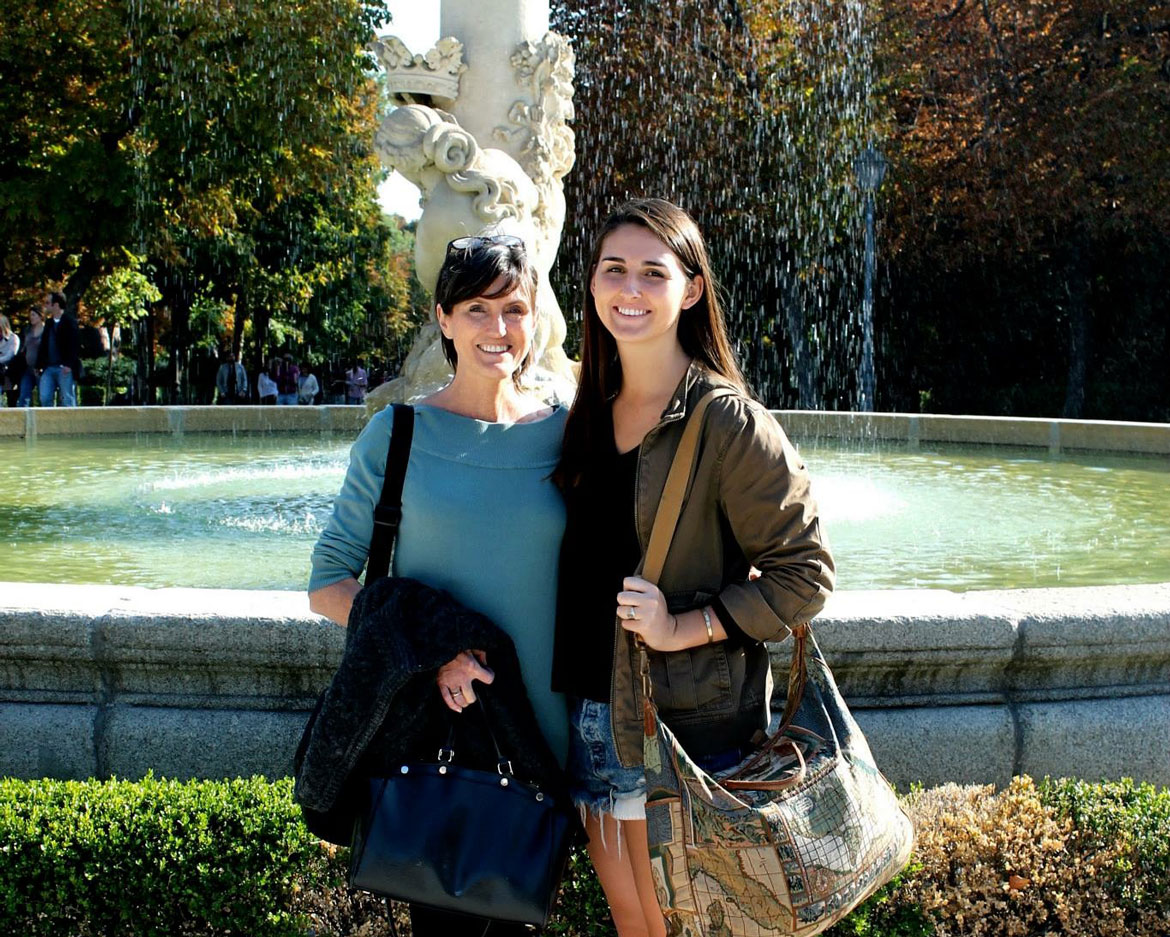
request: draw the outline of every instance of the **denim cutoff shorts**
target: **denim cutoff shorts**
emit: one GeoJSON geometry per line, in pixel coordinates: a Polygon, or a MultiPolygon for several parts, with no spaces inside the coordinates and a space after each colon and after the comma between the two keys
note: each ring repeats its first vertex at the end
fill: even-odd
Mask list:
{"type": "Polygon", "coordinates": [[[644,770],[641,765],[631,768],[622,766],[618,758],[612,731],[611,710],[608,704],[586,699],[569,698],[570,736],[568,771],[570,778],[570,791],[574,804],[582,811],[596,815],[609,814],[618,820],[645,820],[646,784],[644,770]]]}

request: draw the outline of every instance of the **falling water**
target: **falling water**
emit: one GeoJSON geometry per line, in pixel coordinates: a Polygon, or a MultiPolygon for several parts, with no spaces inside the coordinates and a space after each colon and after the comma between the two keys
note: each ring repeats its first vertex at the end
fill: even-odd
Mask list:
{"type": "MultiPolygon", "coordinates": [[[[861,355],[862,206],[851,163],[874,135],[874,67],[867,6],[862,0],[715,0],[700,5],[687,0],[567,0],[553,5],[553,27],[573,39],[578,63],[576,107],[577,165],[565,182],[569,209],[554,285],[570,317],[580,307],[582,271],[594,231],[617,201],[633,194],[672,198],[695,214],[708,238],[737,349],[756,392],[771,406],[847,408],[857,405],[857,368],[861,355]]],[[[271,202],[271,176],[250,152],[278,152],[281,128],[306,128],[321,119],[289,60],[299,34],[276,8],[248,2],[237,3],[232,35],[222,35],[182,0],[131,0],[129,12],[136,134],[136,219],[140,253],[165,259],[159,284],[177,315],[170,327],[200,331],[200,309],[235,302],[263,307],[266,296],[300,310],[301,245],[288,236],[260,270],[244,242],[208,236],[214,226],[237,227],[216,192],[254,190],[255,205],[271,202]],[[230,180],[215,174],[238,169],[246,178],[230,180]],[[215,303],[200,303],[220,279],[215,303]],[[269,27],[281,34],[255,41],[269,27]],[[168,243],[149,243],[163,230],[168,243]]],[[[297,221],[277,207],[266,224],[294,227],[297,221]]],[[[348,33],[320,35],[321,43],[347,42],[348,33]]]]}
{"type": "Polygon", "coordinates": [[[862,335],[860,316],[863,242],[862,203],[851,163],[874,135],[874,67],[867,5],[859,0],[795,0],[747,5],[728,0],[699,5],[679,0],[637,4],[586,0],[554,9],[554,28],[572,37],[577,51],[577,165],[567,179],[568,216],[555,281],[566,311],[580,310],[582,273],[594,233],[615,203],[628,196],[659,195],[676,201],[695,215],[708,239],[717,276],[722,280],[732,332],[748,378],[769,405],[843,409],[855,406],[862,335]]]}

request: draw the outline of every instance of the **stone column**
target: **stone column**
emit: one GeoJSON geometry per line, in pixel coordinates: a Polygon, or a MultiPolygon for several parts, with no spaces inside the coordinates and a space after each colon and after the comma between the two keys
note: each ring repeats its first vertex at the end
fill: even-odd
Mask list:
{"type": "Polygon", "coordinates": [[[508,124],[508,112],[516,100],[523,98],[529,106],[539,104],[518,87],[510,60],[522,43],[539,44],[549,31],[549,3],[545,0],[441,0],[440,36],[457,38],[463,43],[463,59],[466,69],[460,81],[459,96],[450,109],[462,127],[484,146],[495,146],[522,163],[519,141],[499,141],[495,134],[496,127],[508,124]]]}

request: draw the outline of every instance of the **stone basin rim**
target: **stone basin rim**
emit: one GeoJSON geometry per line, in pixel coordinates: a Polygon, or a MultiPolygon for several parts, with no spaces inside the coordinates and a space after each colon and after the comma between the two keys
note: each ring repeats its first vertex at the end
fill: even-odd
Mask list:
{"type": "MultiPolygon", "coordinates": [[[[904,444],[910,448],[933,443],[1010,446],[1060,452],[1108,452],[1170,455],[1170,423],[1086,420],[1054,418],[838,411],[772,410],[793,439],[825,438],[871,444],[878,442],[904,444]]],[[[159,406],[47,408],[0,408],[0,439],[122,434],[247,433],[358,433],[371,415],[365,406],[332,404],[310,407],[302,406],[159,406]]]]}
{"type": "MultiPolygon", "coordinates": [[[[901,590],[837,593],[814,625],[817,638],[884,772],[897,783],[1005,783],[1014,774],[1115,778],[1123,776],[1170,785],[1170,753],[1150,740],[1170,721],[1170,582],[1144,585],[1071,587],[959,593],[942,590],[901,590]]],[[[286,774],[308,711],[341,656],[345,631],[309,611],[305,592],[0,583],[0,775],[30,777],[142,776],[148,769],[169,777],[221,777],[286,774]]],[[[777,683],[786,677],[791,642],[770,646],[777,683]]]]}

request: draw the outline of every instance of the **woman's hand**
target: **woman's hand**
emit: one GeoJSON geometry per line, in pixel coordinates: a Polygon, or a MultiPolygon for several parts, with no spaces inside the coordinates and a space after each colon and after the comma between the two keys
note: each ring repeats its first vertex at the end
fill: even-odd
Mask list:
{"type": "Polygon", "coordinates": [[[616,614],[623,628],[630,632],[640,635],[647,645],[654,650],[664,651],[680,649],[676,642],[678,626],[675,617],[669,612],[664,595],[655,585],[639,577],[626,577],[623,582],[623,591],[618,594],[616,614]]]}
{"type": "Polygon", "coordinates": [[[447,707],[455,712],[461,712],[467,706],[477,701],[472,683],[475,679],[490,685],[494,680],[494,673],[486,665],[486,653],[480,650],[468,650],[461,653],[439,669],[436,680],[443,700],[447,707]]]}
{"type": "Polygon", "coordinates": [[[624,591],[618,594],[616,614],[625,630],[640,635],[649,648],[659,651],[677,651],[726,640],[727,633],[713,608],[709,606],[673,615],[669,612],[664,595],[655,585],[639,577],[628,577],[623,580],[624,591]]]}

